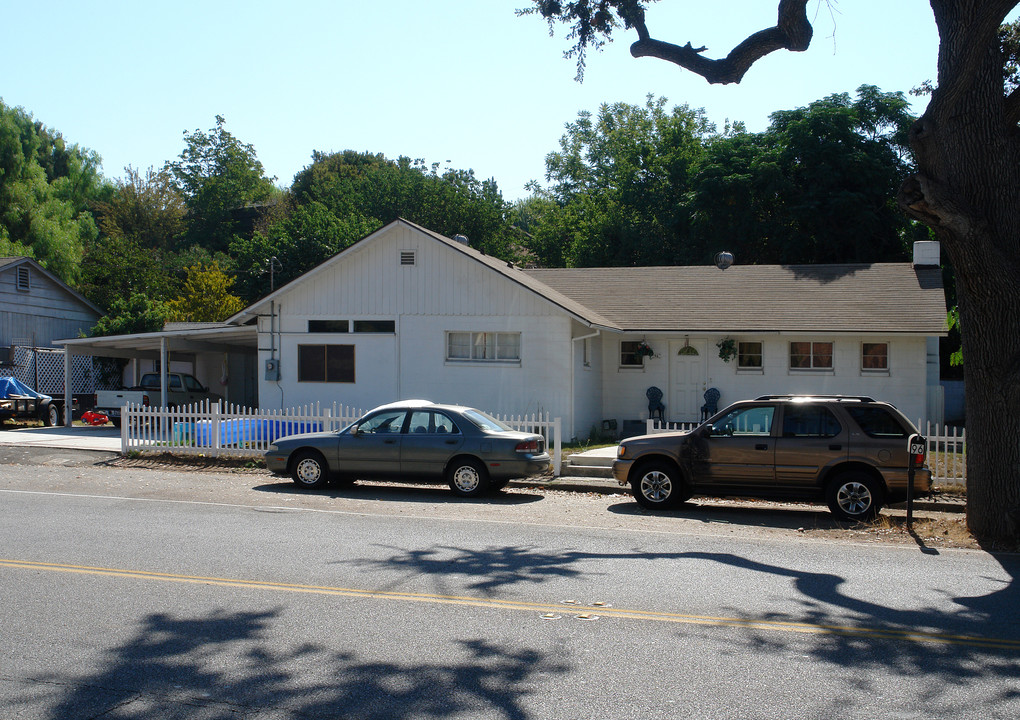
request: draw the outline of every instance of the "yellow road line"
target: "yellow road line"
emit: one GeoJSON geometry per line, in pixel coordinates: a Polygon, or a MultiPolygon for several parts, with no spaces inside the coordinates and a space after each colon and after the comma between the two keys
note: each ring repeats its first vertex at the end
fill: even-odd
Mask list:
{"type": "Polygon", "coordinates": [[[592,613],[602,616],[651,621],[814,634],[975,646],[998,649],[1020,649],[1020,640],[926,632],[903,629],[858,627],[812,623],[709,616],[618,608],[602,606],[568,605],[560,603],[542,603],[448,595],[369,590],[362,589],[175,574],[145,571],[6,559],[0,558],[0,567],[58,572],[229,587],[428,603],[547,613],[592,613]]]}

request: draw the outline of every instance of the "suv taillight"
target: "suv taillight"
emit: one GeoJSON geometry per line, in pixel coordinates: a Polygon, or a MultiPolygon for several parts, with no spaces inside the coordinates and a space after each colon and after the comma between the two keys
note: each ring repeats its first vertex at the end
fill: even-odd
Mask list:
{"type": "Polygon", "coordinates": [[[519,453],[538,453],[540,450],[540,444],[538,440],[529,440],[527,441],[523,441],[517,444],[514,450],[519,453]]]}

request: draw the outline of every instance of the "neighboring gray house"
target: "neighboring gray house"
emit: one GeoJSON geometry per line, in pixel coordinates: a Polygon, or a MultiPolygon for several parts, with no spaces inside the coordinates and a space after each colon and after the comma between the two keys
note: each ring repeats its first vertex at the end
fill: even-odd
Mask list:
{"type": "Polygon", "coordinates": [[[937,243],[917,243],[914,263],[775,266],[606,268],[533,270],[518,267],[404,220],[396,220],[218,325],[131,336],[65,341],[72,353],[115,354],[186,363],[206,385],[222,379],[229,400],[254,387],[260,408],[295,407],[319,401],[366,409],[396,399],[417,397],[472,405],[495,413],[520,414],[544,411],[562,419],[565,437],[586,437],[592,429],[616,426],[619,432],[632,429],[649,416],[647,389],[661,389],[665,420],[697,421],[708,388],[719,388],[722,404],[762,394],[803,393],[867,394],[896,403],[912,420],[942,419],[937,339],[945,333],[945,306],[937,243]],[[719,342],[735,349],[729,361],[720,358],[719,342]]]}
{"type": "MultiPolygon", "coordinates": [[[[33,259],[26,257],[0,257],[0,374],[11,375],[43,392],[63,392],[63,367],[62,352],[56,349],[55,340],[88,334],[104,312],[33,259]]],[[[80,387],[76,377],[75,392],[91,392],[91,387],[80,387]]],[[[82,371],[81,381],[91,384],[91,374],[82,371]]]]}

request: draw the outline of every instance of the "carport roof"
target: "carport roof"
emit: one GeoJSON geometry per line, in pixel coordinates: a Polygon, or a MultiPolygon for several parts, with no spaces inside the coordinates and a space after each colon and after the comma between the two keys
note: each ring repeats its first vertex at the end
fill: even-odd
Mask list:
{"type": "Polygon", "coordinates": [[[64,346],[70,354],[129,358],[158,356],[164,342],[170,355],[209,352],[221,352],[256,351],[258,340],[256,325],[229,325],[221,323],[171,325],[161,331],[137,334],[55,340],[54,344],[64,346]]]}

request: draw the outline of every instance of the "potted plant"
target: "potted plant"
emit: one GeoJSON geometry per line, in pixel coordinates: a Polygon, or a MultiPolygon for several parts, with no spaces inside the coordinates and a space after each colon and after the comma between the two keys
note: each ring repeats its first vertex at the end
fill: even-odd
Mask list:
{"type": "Polygon", "coordinates": [[[723,361],[728,363],[731,360],[737,355],[737,346],[736,341],[731,338],[727,337],[722,339],[716,344],[719,349],[719,356],[723,361]]]}
{"type": "Polygon", "coordinates": [[[646,357],[652,357],[654,354],[654,350],[644,341],[640,341],[635,350],[635,355],[642,360],[646,357]]]}

